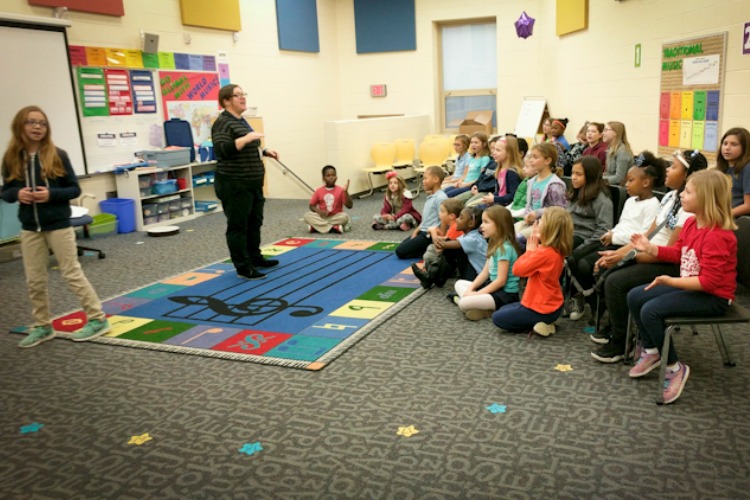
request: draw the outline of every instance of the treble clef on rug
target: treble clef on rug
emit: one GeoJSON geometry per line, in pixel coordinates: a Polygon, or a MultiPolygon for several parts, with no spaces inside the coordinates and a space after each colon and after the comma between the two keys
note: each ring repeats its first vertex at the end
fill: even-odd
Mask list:
{"type": "Polygon", "coordinates": [[[316,315],[322,312],[323,308],[316,306],[297,304],[291,304],[286,300],[278,298],[264,298],[260,297],[251,299],[239,304],[229,304],[222,300],[211,297],[203,296],[178,296],[176,297],[169,297],[170,300],[184,305],[199,306],[205,306],[209,309],[218,314],[239,317],[265,315],[272,315],[280,313],[289,309],[297,309],[288,313],[295,317],[304,317],[316,315]]]}

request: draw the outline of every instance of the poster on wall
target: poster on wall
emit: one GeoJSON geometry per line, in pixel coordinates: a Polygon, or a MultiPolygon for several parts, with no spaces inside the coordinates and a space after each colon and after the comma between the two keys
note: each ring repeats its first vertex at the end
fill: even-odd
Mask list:
{"type": "Polygon", "coordinates": [[[662,44],[661,83],[659,105],[658,149],[661,156],[670,154],[676,149],[700,149],[711,164],[716,162],[720,133],[720,111],[725,67],[726,33],[720,33],[701,37],[662,44]]]}
{"type": "Polygon", "coordinates": [[[109,116],[109,109],[107,105],[107,98],[104,74],[103,69],[78,67],[77,69],[78,77],[77,79],[80,102],[82,103],[82,113],[84,117],[101,116],[109,116]]]}
{"type": "Polygon", "coordinates": [[[152,72],[145,70],[131,70],[130,72],[134,105],[134,112],[139,114],[142,113],[157,113],[156,97],[152,72]]]}
{"type": "Polygon", "coordinates": [[[160,71],[159,76],[165,120],[177,118],[187,121],[192,126],[193,140],[197,145],[210,138],[210,130],[213,122],[219,114],[218,93],[220,88],[218,74],[197,72],[193,73],[160,71]]]}
{"type": "Polygon", "coordinates": [[[119,115],[130,115],[133,111],[129,76],[127,70],[111,69],[104,69],[107,88],[109,108],[110,115],[114,116],[119,115]]]}

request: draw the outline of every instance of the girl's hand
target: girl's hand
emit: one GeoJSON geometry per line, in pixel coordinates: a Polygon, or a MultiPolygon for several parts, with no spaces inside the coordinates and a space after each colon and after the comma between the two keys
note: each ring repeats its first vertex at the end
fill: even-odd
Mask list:
{"type": "Polygon", "coordinates": [[[636,233],[631,236],[631,242],[634,248],[639,251],[647,253],[649,249],[652,245],[650,243],[648,239],[644,234],[636,233]]]}
{"type": "Polygon", "coordinates": [[[36,187],[36,191],[33,194],[35,202],[40,203],[45,203],[49,201],[50,196],[50,192],[46,186],[36,187]]]}
{"type": "Polygon", "coordinates": [[[536,221],[536,214],[533,212],[529,212],[529,213],[525,215],[524,219],[526,224],[531,225],[536,221]]]}
{"type": "Polygon", "coordinates": [[[612,232],[610,231],[606,233],[600,238],[601,243],[605,246],[607,246],[611,245],[612,241],[612,232]]]}
{"type": "Polygon", "coordinates": [[[527,251],[532,251],[536,250],[539,246],[540,237],[539,235],[538,222],[534,222],[532,232],[527,242],[526,247],[527,251]]]}
{"type": "Polygon", "coordinates": [[[441,250],[443,247],[445,241],[445,237],[437,236],[433,238],[433,244],[435,245],[436,249],[441,250]]]}
{"type": "Polygon", "coordinates": [[[595,266],[597,268],[609,268],[615,265],[622,260],[623,256],[618,251],[608,250],[598,252],[601,256],[599,260],[596,261],[595,266]]]}
{"type": "Polygon", "coordinates": [[[474,290],[466,290],[463,295],[463,297],[469,296],[478,295],[478,292],[474,290]]]}
{"type": "Polygon", "coordinates": [[[483,197],[482,198],[482,202],[487,205],[492,205],[494,202],[494,198],[492,194],[487,194],[483,197]]]}
{"type": "Polygon", "coordinates": [[[645,287],[645,290],[649,290],[654,287],[660,285],[665,285],[670,286],[672,283],[674,278],[670,276],[666,275],[662,275],[655,278],[650,284],[645,287]]]}
{"type": "Polygon", "coordinates": [[[26,187],[19,190],[18,195],[18,199],[20,203],[25,204],[30,204],[35,201],[33,192],[30,188],[26,187]]]}
{"type": "Polygon", "coordinates": [[[454,183],[454,187],[456,188],[460,188],[462,183],[459,181],[458,181],[454,183]]]}

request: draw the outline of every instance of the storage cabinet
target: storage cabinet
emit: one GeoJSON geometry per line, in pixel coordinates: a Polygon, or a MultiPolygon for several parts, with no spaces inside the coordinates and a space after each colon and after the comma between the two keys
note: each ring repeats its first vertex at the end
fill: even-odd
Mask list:
{"type": "MultiPolygon", "coordinates": [[[[178,223],[196,216],[194,201],[196,199],[193,188],[193,169],[197,168],[203,171],[212,170],[215,166],[215,162],[189,164],[162,169],[134,170],[116,176],[116,181],[118,197],[135,199],[135,212],[136,229],[142,231],[153,225],[178,223]]],[[[202,189],[200,195],[208,195],[209,187],[202,189]]],[[[209,186],[212,194],[214,186],[209,186]]]]}

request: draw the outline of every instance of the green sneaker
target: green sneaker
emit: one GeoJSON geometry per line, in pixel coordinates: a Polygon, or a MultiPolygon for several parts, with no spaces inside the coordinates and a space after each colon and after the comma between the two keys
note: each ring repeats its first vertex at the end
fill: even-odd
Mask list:
{"type": "Polygon", "coordinates": [[[28,334],[18,345],[23,348],[33,347],[55,337],[56,333],[51,326],[35,326],[29,330],[28,334]]]}
{"type": "Polygon", "coordinates": [[[111,326],[108,320],[104,319],[105,320],[90,320],[84,327],[72,334],[71,338],[74,341],[85,341],[93,339],[105,334],[111,331],[111,326]]]}

